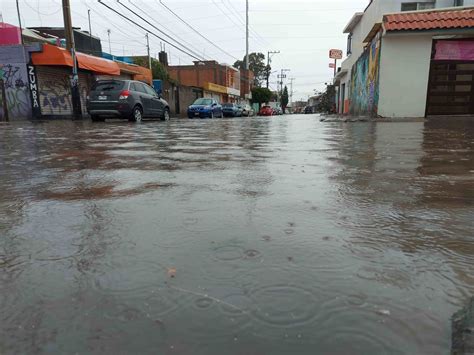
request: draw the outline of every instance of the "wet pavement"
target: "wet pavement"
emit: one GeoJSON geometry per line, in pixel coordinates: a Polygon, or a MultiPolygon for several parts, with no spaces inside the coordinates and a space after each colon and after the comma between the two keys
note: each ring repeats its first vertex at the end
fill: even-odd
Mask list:
{"type": "Polygon", "coordinates": [[[266,118],[133,123],[60,122],[0,124],[0,354],[9,354],[339,354],[447,354],[451,346],[451,317],[474,292],[474,121],[455,119],[442,121],[391,123],[321,123],[316,115],[266,118]]]}

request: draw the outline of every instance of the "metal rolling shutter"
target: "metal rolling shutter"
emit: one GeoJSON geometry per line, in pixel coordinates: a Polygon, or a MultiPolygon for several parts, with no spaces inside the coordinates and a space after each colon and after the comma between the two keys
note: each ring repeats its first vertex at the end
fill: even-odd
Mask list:
{"type": "Polygon", "coordinates": [[[70,87],[70,81],[69,76],[71,71],[65,68],[60,67],[38,66],[37,71],[38,82],[41,111],[42,115],[51,116],[68,116],[73,114],[70,87]]]}

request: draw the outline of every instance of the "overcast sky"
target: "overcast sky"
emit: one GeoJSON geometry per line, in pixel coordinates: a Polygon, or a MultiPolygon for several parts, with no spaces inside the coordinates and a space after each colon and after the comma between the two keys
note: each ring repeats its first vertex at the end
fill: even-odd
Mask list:
{"type": "MultiPolygon", "coordinates": [[[[250,0],[250,52],[264,52],[278,50],[282,53],[274,55],[272,62],[273,70],[289,69],[288,78],[294,78],[294,100],[308,98],[316,89],[323,90],[325,82],[331,80],[332,71],[329,67],[328,51],[332,48],[346,49],[346,36],[342,34],[342,30],[354,13],[365,8],[370,0],[250,0]]],[[[245,53],[245,0],[165,0],[161,1],[216,46],[206,41],[172,14],[157,0],[119,0],[123,3],[151,22],[155,26],[179,41],[190,50],[208,59],[214,59],[222,63],[233,64],[237,58],[241,60],[245,53]]],[[[92,33],[102,39],[103,50],[108,51],[107,29],[111,29],[111,45],[113,54],[118,55],[146,54],[145,31],[130,23],[94,0],[71,0],[73,25],[88,30],[87,11],[91,9],[92,33]]],[[[43,26],[63,26],[61,0],[20,0],[21,15],[24,27],[43,26]]],[[[18,20],[14,0],[0,0],[0,8],[4,21],[8,23],[17,24],[18,20]]],[[[170,53],[171,64],[189,64],[193,59],[189,56],[166,44],[166,51],[170,53]]],[[[121,6],[114,0],[101,0],[120,12],[141,23],[159,36],[168,39],[121,6]]],[[[153,55],[160,51],[160,39],[150,35],[151,49],[153,55]]],[[[271,79],[271,88],[276,90],[277,84],[276,72],[271,79]]]]}

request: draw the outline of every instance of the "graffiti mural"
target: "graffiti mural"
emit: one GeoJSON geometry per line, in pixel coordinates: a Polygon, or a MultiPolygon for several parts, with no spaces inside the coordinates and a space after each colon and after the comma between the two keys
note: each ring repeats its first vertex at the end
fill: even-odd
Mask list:
{"type": "Polygon", "coordinates": [[[41,111],[43,115],[69,115],[73,113],[70,84],[68,76],[64,75],[60,80],[52,79],[42,80],[40,83],[40,88],[39,92],[41,111]]]}
{"type": "Polygon", "coordinates": [[[376,116],[377,114],[379,97],[379,74],[380,62],[381,40],[381,33],[379,32],[362,55],[353,66],[352,69],[350,95],[351,99],[350,104],[350,113],[357,116],[362,115],[376,116]]]}
{"type": "MultiPolygon", "coordinates": [[[[31,103],[29,91],[27,85],[28,83],[26,66],[21,64],[0,64],[0,72],[2,73],[2,77],[5,90],[5,97],[1,100],[6,100],[9,117],[10,120],[23,119],[30,118],[31,114],[31,103]]],[[[4,115],[1,112],[0,115],[4,115]]]]}

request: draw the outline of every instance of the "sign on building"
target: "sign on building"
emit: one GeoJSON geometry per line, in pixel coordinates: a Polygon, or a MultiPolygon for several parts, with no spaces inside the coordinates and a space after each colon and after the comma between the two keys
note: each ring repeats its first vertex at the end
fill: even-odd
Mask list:
{"type": "Polygon", "coordinates": [[[329,63],[329,68],[335,68],[336,65],[333,63],[329,63]]]}
{"type": "Polygon", "coordinates": [[[32,105],[32,113],[34,118],[42,116],[41,115],[40,101],[39,94],[38,83],[35,66],[31,64],[27,64],[28,80],[30,92],[30,96],[32,105]]]}
{"type": "Polygon", "coordinates": [[[343,51],[338,49],[331,49],[329,53],[329,58],[332,59],[342,59],[343,57],[343,51]]]}

